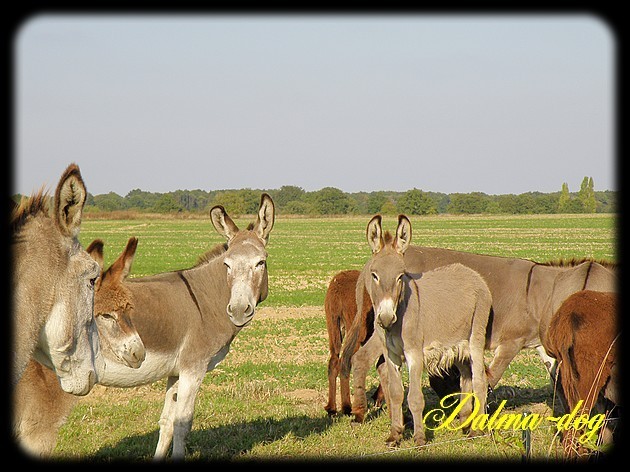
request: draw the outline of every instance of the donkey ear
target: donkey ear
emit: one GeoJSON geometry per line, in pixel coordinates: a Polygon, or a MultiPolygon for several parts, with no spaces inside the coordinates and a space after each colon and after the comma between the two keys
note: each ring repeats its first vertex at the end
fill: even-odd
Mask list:
{"type": "Polygon", "coordinates": [[[120,257],[122,260],[123,265],[122,270],[122,277],[125,278],[130,274],[132,265],[135,255],[137,247],[138,241],[138,237],[131,237],[126,245],[125,249],[120,257]]]}
{"type": "Polygon", "coordinates": [[[123,280],[129,275],[137,247],[138,241],[137,237],[131,237],[122,253],[110,267],[107,271],[118,280],[123,280]]]}
{"type": "Polygon", "coordinates": [[[381,222],[382,218],[381,215],[375,215],[368,224],[366,233],[368,242],[373,254],[378,252],[382,249],[384,245],[382,231],[381,222]]]}
{"type": "Polygon", "coordinates": [[[396,239],[394,242],[394,246],[397,252],[402,255],[406,251],[410,244],[411,240],[412,233],[410,220],[406,216],[401,214],[398,218],[398,224],[396,232],[396,239]]]}
{"type": "Polygon", "coordinates": [[[263,240],[265,245],[268,243],[269,235],[273,227],[275,219],[275,209],[273,201],[269,195],[264,192],[261,197],[261,201],[256,222],[254,228],[254,230],[259,237],[263,240]]]}
{"type": "Polygon", "coordinates": [[[86,251],[99,265],[101,269],[101,273],[103,271],[104,263],[104,242],[100,239],[94,239],[86,249],[86,251]]]}
{"type": "Polygon", "coordinates": [[[219,205],[215,205],[210,211],[211,220],[213,225],[217,232],[225,237],[229,242],[240,230],[226,212],[223,206],[219,205]]]}
{"type": "Polygon", "coordinates": [[[62,233],[73,238],[78,236],[80,227],[83,208],[87,195],[87,191],[81,176],[79,168],[76,164],[71,164],[64,172],[55,191],[54,204],[54,218],[62,233]]]}

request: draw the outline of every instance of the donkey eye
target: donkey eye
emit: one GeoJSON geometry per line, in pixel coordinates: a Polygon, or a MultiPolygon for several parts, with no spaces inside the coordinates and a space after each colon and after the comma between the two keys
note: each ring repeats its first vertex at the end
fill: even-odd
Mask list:
{"type": "Polygon", "coordinates": [[[379,278],[377,274],[374,272],[371,273],[373,279],[375,282],[379,282],[379,278]]]}
{"type": "Polygon", "coordinates": [[[231,270],[231,266],[226,262],[224,262],[224,264],[228,272],[229,274],[231,270]]]}
{"type": "Polygon", "coordinates": [[[117,319],[112,314],[108,313],[102,313],[98,315],[98,316],[105,320],[111,321],[115,321],[117,319]]]}
{"type": "Polygon", "coordinates": [[[89,280],[89,285],[93,288],[95,285],[95,283],[98,277],[94,277],[89,280]]]}
{"type": "Polygon", "coordinates": [[[262,260],[258,262],[256,266],[258,268],[264,268],[266,264],[266,260],[262,260]]]}

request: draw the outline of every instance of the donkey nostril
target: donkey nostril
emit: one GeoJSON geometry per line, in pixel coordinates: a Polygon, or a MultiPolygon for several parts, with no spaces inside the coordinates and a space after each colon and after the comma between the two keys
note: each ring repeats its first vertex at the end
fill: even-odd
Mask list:
{"type": "Polygon", "coordinates": [[[95,371],[91,370],[90,370],[88,374],[88,383],[90,387],[91,388],[97,381],[97,376],[95,371]]]}

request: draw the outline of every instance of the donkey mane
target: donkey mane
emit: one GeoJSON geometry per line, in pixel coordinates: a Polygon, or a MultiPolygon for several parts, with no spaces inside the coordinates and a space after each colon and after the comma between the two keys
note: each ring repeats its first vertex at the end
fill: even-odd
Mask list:
{"type": "Polygon", "coordinates": [[[594,262],[599,264],[609,269],[618,269],[618,263],[605,259],[597,259],[586,257],[578,258],[580,257],[573,257],[568,259],[564,258],[560,258],[552,260],[545,262],[536,262],[537,265],[556,267],[573,267],[581,264],[585,262],[594,262]]]}
{"type": "Polygon", "coordinates": [[[200,256],[199,257],[197,262],[194,268],[210,262],[218,257],[227,251],[228,247],[228,242],[223,242],[225,243],[220,243],[200,256]]]}
{"type": "Polygon", "coordinates": [[[49,212],[49,206],[50,198],[47,192],[42,188],[30,197],[22,196],[21,200],[19,204],[11,203],[12,209],[9,224],[9,228],[13,234],[17,233],[25,223],[29,216],[34,216],[41,212],[48,216],[49,212]]]}

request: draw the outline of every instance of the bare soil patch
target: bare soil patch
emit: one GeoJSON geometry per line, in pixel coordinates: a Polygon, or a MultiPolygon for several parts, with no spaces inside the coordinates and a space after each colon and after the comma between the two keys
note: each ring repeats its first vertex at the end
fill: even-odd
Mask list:
{"type": "Polygon", "coordinates": [[[260,319],[273,319],[277,320],[288,319],[298,319],[312,317],[325,317],[325,314],[323,306],[303,306],[299,307],[258,307],[256,316],[260,319]]]}

